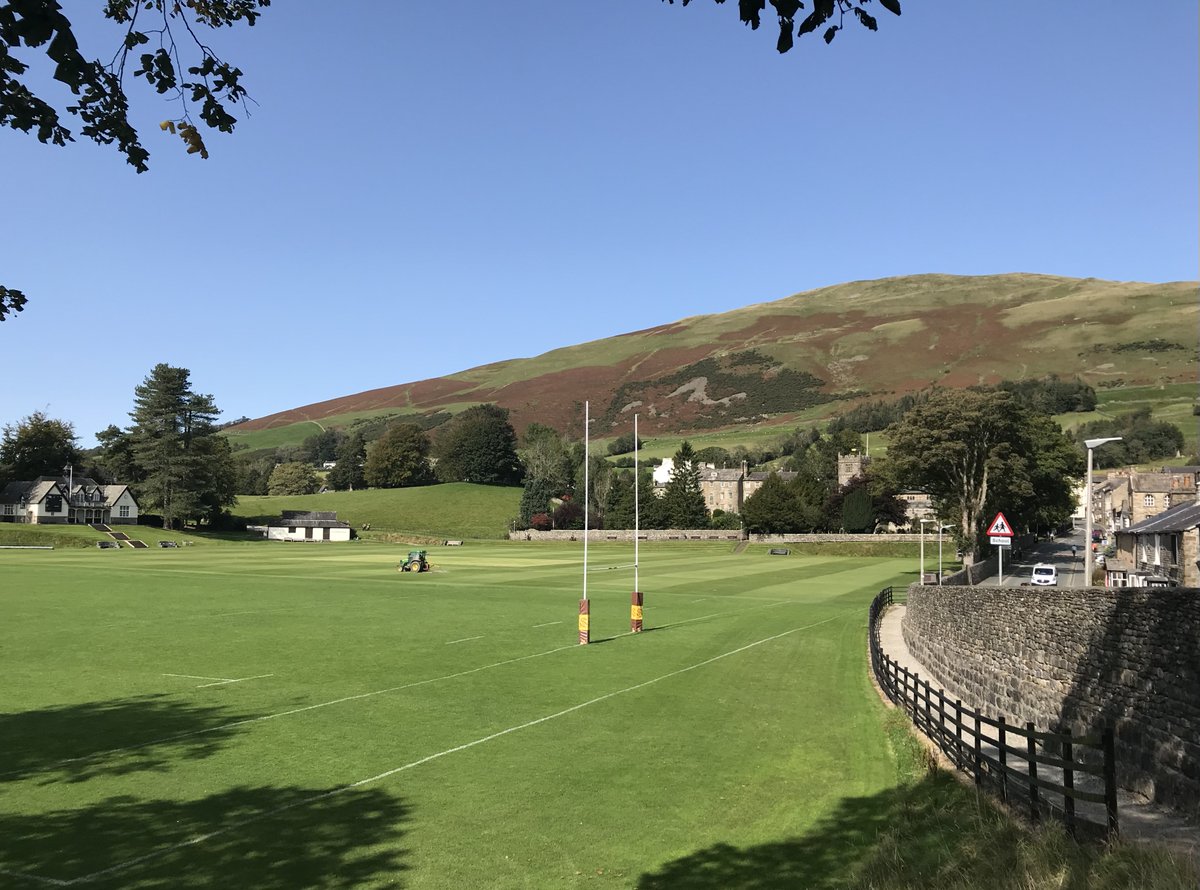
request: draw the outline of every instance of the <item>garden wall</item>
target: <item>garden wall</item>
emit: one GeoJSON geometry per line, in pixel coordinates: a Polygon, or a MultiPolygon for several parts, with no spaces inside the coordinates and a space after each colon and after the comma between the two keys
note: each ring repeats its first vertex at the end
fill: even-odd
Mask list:
{"type": "MultiPolygon", "coordinates": [[[[641,540],[655,541],[678,540],[721,540],[738,541],[747,540],[755,543],[776,544],[830,543],[838,542],[869,543],[919,543],[921,536],[913,534],[815,534],[749,535],[737,530],[651,530],[643,529],[638,533],[641,540]]],[[[584,531],[543,531],[530,530],[509,532],[509,540],[552,541],[582,540],[584,531]]],[[[601,530],[593,529],[588,532],[589,541],[620,540],[633,541],[633,530],[601,530]]]]}
{"type": "Polygon", "coordinates": [[[1116,729],[1119,784],[1158,801],[1200,816],[1200,590],[1192,588],[1014,588],[910,586],[903,634],[912,654],[928,668],[949,693],[1015,721],[1067,728],[1085,734],[1105,723],[1116,729]]]}

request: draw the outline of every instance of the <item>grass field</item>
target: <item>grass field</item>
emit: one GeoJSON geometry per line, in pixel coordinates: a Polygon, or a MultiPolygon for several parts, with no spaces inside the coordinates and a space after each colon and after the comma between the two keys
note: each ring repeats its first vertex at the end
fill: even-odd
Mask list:
{"type": "Polygon", "coordinates": [[[0,626],[5,804],[0,819],[0,867],[6,887],[44,887],[86,878],[88,887],[324,887],[328,886],[501,887],[571,886],[596,881],[624,887],[706,849],[751,847],[801,835],[843,798],[875,795],[897,784],[897,761],[881,734],[882,708],[869,691],[862,646],[866,604],[879,587],[904,580],[912,561],[768,557],[760,547],[735,555],[728,545],[662,545],[642,550],[648,632],[627,636],[631,576],[628,547],[592,547],[593,646],[576,646],[575,620],[582,579],[578,546],[472,545],[435,552],[436,571],[419,576],[395,572],[401,548],[374,544],[322,547],[264,544],[159,551],[8,551],[0,553],[6,621],[0,626]]]}
{"type": "Polygon", "coordinates": [[[702,542],[642,547],[646,632],[629,636],[630,548],[606,544],[591,547],[592,645],[577,646],[576,613],[583,580],[580,545],[478,544],[433,550],[435,571],[417,576],[394,571],[405,546],[208,543],[185,549],[0,551],[1,591],[0,784],[0,886],[7,888],[352,888],[393,886],[443,888],[643,887],[752,888],[1056,887],[1191,887],[1195,872],[1133,849],[1080,849],[1052,826],[1030,835],[942,774],[926,774],[903,714],[885,709],[868,684],[864,646],[866,605],[879,587],[913,580],[914,560],[821,555],[770,557],[764,548],[702,542]]]}

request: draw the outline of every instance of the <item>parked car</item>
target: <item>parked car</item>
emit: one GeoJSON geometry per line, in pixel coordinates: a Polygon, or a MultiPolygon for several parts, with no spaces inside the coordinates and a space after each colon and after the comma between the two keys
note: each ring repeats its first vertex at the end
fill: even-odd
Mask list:
{"type": "Polygon", "coordinates": [[[1033,585],[1038,586],[1056,586],[1058,582],[1057,575],[1057,570],[1054,565],[1043,563],[1038,563],[1033,567],[1031,580],[1033,585]]]}

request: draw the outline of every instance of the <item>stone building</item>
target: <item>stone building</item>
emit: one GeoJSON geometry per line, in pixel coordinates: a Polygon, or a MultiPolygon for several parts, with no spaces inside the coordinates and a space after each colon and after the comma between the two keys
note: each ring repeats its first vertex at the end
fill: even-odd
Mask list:
{"type": "Polygon", "coordinates": [[[740,513],[744,502],[743,493],[744,472],[740,469],[716,469],[709,465],[701,468],[700,473],[701,489],[705,499],[706,506],[710,513],[719,510],[729,513],[740,513]]]}
{"type": "Polygon", "coordinates": [[[839,454],[837,458],[838,488],[844,487],[856,478],[863,477],[871,461],[871,457],[861,454],[856,450],[846,455],[839,454]]]}
{"type": "Polygon", "coordinates": [[[1179,586],[1200,588],[1200,504],[1192,500],[1166,510],[1116,532],[1116,554],[1108,559],[1105,566],[1106,586],[1114,587],[1179,586]]]}
{"type": "Polygon", "coordinates": [[[1110,535],[1121,529],[1129,528],[1182,503],[1193,503],[1197,496],[1197,477],[1200,473],[1200,467],[1164,467],[1155,472],[1140,472],[1132,468],[1108,472],[1104,479],[1093,479],[1093,527],[1106,531],[1110,535]]]}

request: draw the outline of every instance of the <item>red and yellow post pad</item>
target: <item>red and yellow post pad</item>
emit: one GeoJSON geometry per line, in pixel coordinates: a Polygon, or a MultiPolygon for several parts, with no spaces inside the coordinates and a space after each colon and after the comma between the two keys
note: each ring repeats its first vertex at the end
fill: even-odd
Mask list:
{"type": "Polygon", "coordinates": [[[633,591],[631,597],[630,629],[631,633],[640,633],[643,628],[643,594],[639,591],[633,591]]]}
{"type": "Polygon", "coordinates": [[[590,640],[590,625],[589,602],[587,599],[582,599],[579,604],[578,627],[580,645],[588,644],[590,640]]]}

